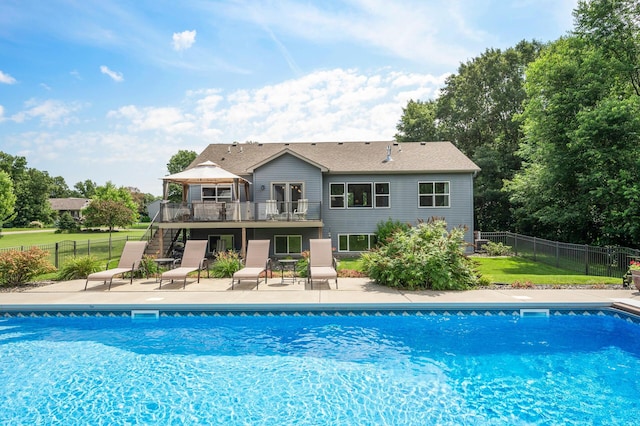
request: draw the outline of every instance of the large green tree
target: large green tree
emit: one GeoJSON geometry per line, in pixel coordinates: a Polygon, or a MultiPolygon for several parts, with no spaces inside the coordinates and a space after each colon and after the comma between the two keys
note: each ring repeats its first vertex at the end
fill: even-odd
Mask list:
{"type": "Polygon", "coordinates": [[[13,214],[14,215],[16,198],[13,187],[13,183],[8,173],[0,169],[0,229],[4,222],[11,219],[13,214]]]}
{"type": "Polygon", "coordinates": [[[638,185],[640,181],[640,148],[638,137],[640,133],[640,106],[638,97],[630,96],[634,91],[630,81],[623,85],[618,65],[612,62],[602,47],[591,43],[587,39],[572,36],[561,39],[550,45],[528,69],[526,83],[527,98],[523,115],[525,136],[520,152],[525,163],[523,169],[508,183],[507,188],[516,207],[514,211],[520,231],[543,237],[576,243],[587,243],[637,245],[640,240],[638,185]]]}
{"type": "MultiPolygon", "coordinates": [[[[167,164],[167,169],[170,174],[178,173],[184,170],[194,161],[197,156],[197,152],[186,150],[179,150],[176,154],[172,156],[167,164]]],[[[167,199],[172,202],[178,203],[182,201],[182,186],[171,182],[168,189],[167,199]]]]}
{"type": "Polygon", "coordinates": [[[441,140],[436,118],[437,103],[433,100],[424,101],[416,100],[418,101],[410,100],[405,108],[404,106],[402,116],[396,127],[399,132],[395,135],[395,139],[400,142],[408,142],[437,141],[441,140]]]}

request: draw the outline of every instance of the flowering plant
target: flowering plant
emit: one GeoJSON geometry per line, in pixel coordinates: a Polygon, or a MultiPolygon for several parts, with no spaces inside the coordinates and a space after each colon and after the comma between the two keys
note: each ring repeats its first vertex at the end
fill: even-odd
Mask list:
{"type": "Polygon", "coordinates": [[[640,271],[640,261],[631,260],[629,267],[629,270],[634,271],[640,271]]]}

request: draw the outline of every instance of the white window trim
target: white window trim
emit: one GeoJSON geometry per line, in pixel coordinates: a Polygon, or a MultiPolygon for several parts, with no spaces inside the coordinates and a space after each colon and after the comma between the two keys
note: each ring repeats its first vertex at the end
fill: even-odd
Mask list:
{"type": "Polygon", "coordinates": [[[341,237],[345,237],[346,235],[347,240],[347,244],[349,244],[349,237],[352,236],[358,236],[363,235],[368,237],[368,245],[367,243],[368,249],[366,250],[371,250],[372,246],[372,241],[375,236],[375,234],[371,233],[347,233],[345,234],[338,234],[338,252],[347,253],[361,253],[364,251],[356,251],[350,250],[350,247],[348,247],[348,250],[341,250],[340,247],[340,241],[341,237]]]}
{"type": "Polygon", "coordinates": [[[346,209],[347,207],[347,196],[346,187],[344,182],[330,182],[329,185],[329,208],[332,209],[346,209]],[[332,195],[331,192],[331,186],[334,185],[342,185],[343,189],[343,193],[341,196],[339,195],[332,195]],[[343,206],[341,207],[333,207],[331,204],[331,199],[332,197],[341,197],[343,200],[343,206]]]}
{"type": "Polygon", "coordinates": [[[225,202],[231,202],[233,199],[233,186],[230,184],[218,184],[214,185],[202,185],[200,191],[201,199],[202,201],[225,202]],[[230,197],[222,197],[218,196],[218,188],[229,189],[230,191],[230,197]],[[204,189],[215,188],[216,196],[204,196],[204,189]]]}
{"type": "Polygon", "coordinates": [[[441,181],[419,181],[417,187],[417,200],[418,208],[423,209],[442,209],[451,208],[451,185],[450,181],[439,180],[441,181]],[[420,197],[428,194],[420,194],[420,184],[430,183],[434,184],[434,191],[435,189],[435,185],[439,183],[446,183],[449,192],[440,194],[435,193],[431,196],[443,195],[447,195],[448,199],[448,205],[444,206],[439,206],[435,205],[435,198],[433,206],[420,206],[420,197]]]}
{"type": "Polygon", "coordinates": [[[302,250],[302,235],[294,234],[278,234],[280,235],[275,235],[273,236],[274,240],[273,242],[274,246],[274,255],[284,255],[301,254],[302,250]],[[291,252],[289,249],[289,239],[292,237],[296,237],[300,239],[300,243],[301,251],[299,252],[291,252]],[[286,237],[287,241],[287,252],[276,252],[277,248],[276,239],[276,238],[280,237],[286,237]]]}
{"type": "Polygon", "coordinates": [[[373,207],[377,209],[386,209],[391,208],[391,186],[390,182],[374,182],[373,187],[374,193],[373,195],[374,199],[374,203],[373,207]],[[389,193],[387,194],[378,194],[375,192],[376,188],[375,188],[377,184],[387,184],[389,189],[389,193]],[[379,196],[386,196],[388,199],[388,206],[377,206],[377,197],[379,196]]]}

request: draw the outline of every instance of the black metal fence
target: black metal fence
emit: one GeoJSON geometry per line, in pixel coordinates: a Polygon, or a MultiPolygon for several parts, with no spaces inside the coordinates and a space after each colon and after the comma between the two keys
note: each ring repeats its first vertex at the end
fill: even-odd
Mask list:
{"type": "Polygon", "coordinates": [[[510,246],[515,254],[539,262],[587,275],[598,276],[623,277],[628,270],[629,265],[632,260],[640,260],[640,250],[622,247],[602,247],[558,242],[507,232],[483,232],[477,238],[510,246]]]}
{"type": "Polygon", "coordinates": [[[49,253],[49,261],[57,268],[61,267],[71,258],[91,255],[97,260],[106,262],[111,259],[120,257],[126,241],[133,239],[128,236],[124,237],[116,238],[111,238],[111,246],[108,239],[80,241],[73,241],[69,240],[48,244],[34,245],[5,248],[0,249],[1,252],[13,250],[25,251],[34,246],[46,251],[49,253]]]}

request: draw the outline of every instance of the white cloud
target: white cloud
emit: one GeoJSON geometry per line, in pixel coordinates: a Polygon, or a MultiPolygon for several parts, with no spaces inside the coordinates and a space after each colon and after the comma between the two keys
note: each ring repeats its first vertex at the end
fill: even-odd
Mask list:
{"type": "Polygon", "coordinates": [[[14,84],[18,81],[10,75],[5,73],[1,70],[0,71],[0,83],[9,84],[14,84]]]}
{"type": "Polygon", "coordinates": [[[1,104],[0,107],[0,123],[4,121],[5,120],[4,113],[4,108],[1,104]]]}
{"type": "Polygon", "coordinates": [[[196,34],[196,30],[190,31],[184,31],[180,33],[173,33],[173,48],[177,51],[185,50],[191,48],[195,42],[196,34]]]}
{"type": "Polygon", "coordinates": [[[107,66],[102,65],[100,68],[101,73],[105,74],[110,77],[110,78],[116,82],[120,82],[124,81],[124,79],[122,73],[110,70],[107,66]]]}
{"type": "Polygon", "coordinates": [[[25,110],[18,112],[10,118],[17,123],[22,123],[35,118],[39,118],[43,124],[49,127],[56,125],[65,125],[77,121],[74,113],[82,109],[83,105],[77,102],[65,103],[61,101],[51,99],[43,101],[39,101],[34,99],[29,99],[25,104],[25,110]]]}

